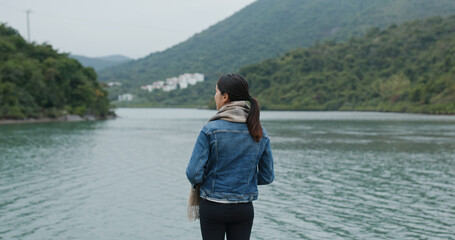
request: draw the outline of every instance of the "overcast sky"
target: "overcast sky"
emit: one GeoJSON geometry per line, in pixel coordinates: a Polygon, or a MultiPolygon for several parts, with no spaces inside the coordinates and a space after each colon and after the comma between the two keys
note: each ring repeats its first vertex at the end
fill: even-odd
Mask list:
{"type": "Polygon", "coordinates": [[[5,23],[18,30],[23,37],[27,40],[27,24],[25,10],[30,9],[30,29],[31,40],[40,43],[47,42],[60,51],[92,57],[120,54],[133,58],[140,58],[157,51],[161,51],[185,40],[197,33],[232,15],[236,12],[255,1],[255,0],[125,0],[103,0],[71,0],[0,0],[0,22],[5,23]]]}

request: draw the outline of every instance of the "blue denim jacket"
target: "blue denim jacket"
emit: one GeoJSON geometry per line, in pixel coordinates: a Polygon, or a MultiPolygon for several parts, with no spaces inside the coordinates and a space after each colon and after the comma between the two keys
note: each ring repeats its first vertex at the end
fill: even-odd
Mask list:
{"type": "Polygon", "coordinates": [[[271,183],[274,179],[273,160],[270,143],[266,130],[263,128],[263,137],[259,142],[255,142],[249,133],[246,123],[236,123],[223,120],[215,120],[207,123],[202,129],[199,135],[186,171],[187,177],[193,187],[200,185],[200,196],[205,199],[221,202],[237,203],[242,202],[250,202],[257,199],[258,193],[257,185],[263,185],[271,183]]]}

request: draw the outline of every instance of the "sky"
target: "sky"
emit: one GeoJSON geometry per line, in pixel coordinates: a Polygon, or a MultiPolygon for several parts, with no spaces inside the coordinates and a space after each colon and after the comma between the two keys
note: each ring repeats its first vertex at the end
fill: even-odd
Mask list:
{"type": "Polygon", "coordinates": [[[32,10],[29,15],[30,29],[30,40],[39,44],[46,43],[50,44],[60,52],[62,52],[91,57],[98,57],[119,54],[136,59],[144,57],[151,53],[164,50],[186,40],[190,37],[225,19],[256,0],[119,0],[104,1],[98,0],[0,0],[0,23],[5,23],[18,31],[27,40],[27,17],[26,10],[32,10]]]}

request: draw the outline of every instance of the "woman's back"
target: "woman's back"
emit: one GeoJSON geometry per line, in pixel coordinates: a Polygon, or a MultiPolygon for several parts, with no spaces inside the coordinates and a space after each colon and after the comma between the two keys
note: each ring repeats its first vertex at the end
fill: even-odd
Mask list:
{"type": "Polygon", "coordinates": [[[209,157],[206,166],[204,170],[205,180],[201,187],[201,197],[220,202],[249,202],[257,199],[258,192],[257,188],[258,182],[258,173],[261,180],[260,184],[266,184],[273,181],[273,172],[269,164],[261,164],[261,171],[258,171],[259,162],[271,162],[270,143],[265,129],[261,140],[257,142],[252,138],[245,123],[238,123],[221,120],[217,120],[208,122],[201,131],[202,137],[207,139],[210,151],[209,157]]]}
{"type": "MultiPolygon", "coordinates": [[[[215,94],[214,98],[218,111],[203,128],[198,137],[189,163],[186,172],[187,177],[195,190],[200,190],[200,197],[199,212],[201,228],[203,239],[223,239],[226,234],[228,240],[234,239],[238,240],[249,239],[254,217],[254,209],[252,201],[257,199],[258,193],[257,185],[270,183],[274,180],[273,161],[269,139],[260,122],[260,109],[257,100],[250,96],[248,83],[240,74],[225,74],[219,78],[215,87],[215,94]]],[[[191,191],[189,203],[189,217],[197,216],[193,210],[197,209],[197,197],[195,191],[191,191]]]]}

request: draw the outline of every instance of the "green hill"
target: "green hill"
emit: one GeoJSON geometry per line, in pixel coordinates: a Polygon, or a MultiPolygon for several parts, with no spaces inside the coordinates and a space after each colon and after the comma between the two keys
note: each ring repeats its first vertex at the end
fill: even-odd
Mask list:
{"type": "MultiPolygon", "coordinates": [[[[411,112],[450,114],[455,114],[455,15],[446,19],[439,17],[405,23],[399,26],[393,25],[386,29],[373,28],[362,38],[352,37],[347,42],[337,44],[332,41],[317,43],[310,47],[289,52],[276,59],[270,59],[256,64],[248,65],[239,70],[250,83],[253,96],[258,98],[263,109],[299,110],[357,110],[411,112]]],[[[166,107],[172,106],[181,107],[214,107],[213,97],[216,75],[211,75],[210,80],[185,89],[168,92],[156,91],[151,94],[142,91],[137,94],[146,101],[133,103],[137,106],[166,107]]]]}
{"type": "Polygon", "coordinates": [[[400,26],[393,25],[384,30],[374,28],[361,38],[351,38],[345,43],[337,44],[330,42],[316,44],[309,48],[289,52],[280,57],[244,67],[240,71],[251,84],[252,95],[257,97],[264,109],[321,110],[360,110],[414,112],[445,114],[455,114],[455,15],[445,19],[438,17],[406,23],[400,26]]]}
{"type": "Polygon", "coordinates": [[[69,58],[67,54],[59,53],[49,45],[43,44],[27,43],[16,30],[1,23],[0,28],[0,119],[13,119],[55,117],[69,113],[82,115],[89,114],[101,118],[106,117],[109,113],[109,103],[106,92],[97,81],[97,76],[93,68],[85,68],[76,60],[69,58]]]}
{"type": "Polygon", "coordinates": [[[317,40],[334,40],[338,42],[345,41],[352,36],[361,36],[372,27],[384,28],[393,23],[399,24],[406,21],[433,16],[446,16],[455,13],[455,1],[451,0],[335,0],[287,0],[283,1],[271,0],[258,0],[226,19],[197,34],[185,41],[164,51],[153,53],[144,58],[101,71],[99,75],[101,81],[118,81],[124,83],[122,91],[136,90],[140,85],[178,75],[187,72],[199,72],[209,75],[235,71],[245,65],[276,57],[286,52],[297,48],[310,46],[317,40]]]}
{"type": "Polygon", "coordinates": [[[87,57],[79,55],[70,55],[70,57],[75,59],[79,61],[82,65],[86,67],[90,67],[94,68],[94,70],[98,72],[106,68],[112,67],[133,60],[123,55],[113,55],[102,57],[87,57]]]}

